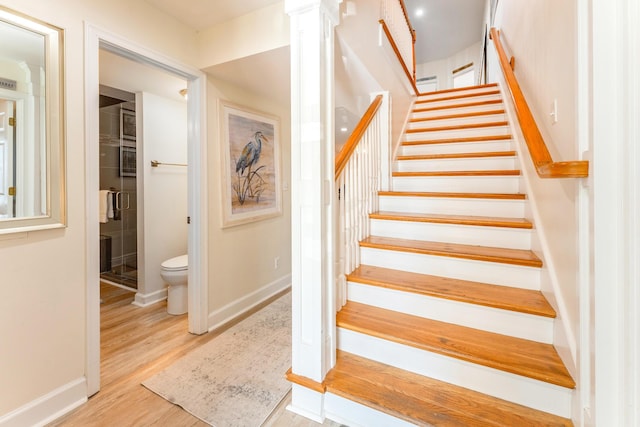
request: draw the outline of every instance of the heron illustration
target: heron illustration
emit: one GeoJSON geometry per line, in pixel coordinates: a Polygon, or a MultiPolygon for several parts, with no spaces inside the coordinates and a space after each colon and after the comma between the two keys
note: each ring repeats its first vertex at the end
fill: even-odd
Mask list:
{"type": "Polygon", "coordinates": [[[270,141],[263,135],[264,134],[260,131],[255,132],[253,140],[251,140],[245,145],[239,158],[236,163],[236,174],[240,171],[240,175],[243,175],[246,168],[249,168],[249,175],[251,172],[251,167],[258,162],[260,157],[263,139],[266,142],[270,141]]]}

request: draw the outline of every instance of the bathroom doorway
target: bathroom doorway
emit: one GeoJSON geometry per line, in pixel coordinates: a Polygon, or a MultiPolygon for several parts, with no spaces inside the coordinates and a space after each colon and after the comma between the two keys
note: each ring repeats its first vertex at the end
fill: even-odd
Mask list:
{"type": "MultiPolygon", "coordinates": [[[[98,193],[100,189],[99,164],[99,78],[100,51],[104,50],[137,63],[167,72],[186,81],[189,95],[187,103],[188,184],[187,209],[189,218],[188,233],[189,275],[188,302],[188,331],[195,334],[207,333],[208,327],[208,272],[206,260],[208,255],[207,206],[209,194],[207,183],[207,128],[206,75],[196,68],[184,64],[132,43],[126,39],[87,24],[85,28],[85,109],[86,149],[85,154],[86,186],[86,218],[98,218],[100,213],[98,193]]],[[[100,390],[100,238],[99,222],[87,221],[86,239],[87,243],[86,274],[87,278],[87,363],[86,374],[88,396],[100,390]]],[[[162,122],[157,127],[161,129],[162,122]]]]}
{"type": "Polygon", "coordinates": [[[187,81],[163,70],[137,62],[100,48],[99,57],[100,100],[99,124],[100,200],[100,278],[110,284],[135,291],[133,305],[144,307],[164,301],[168,296],[167,285],[161,276],[161,263],[187,254],[188,230],[187,212],[188,176],[188,145],[187,100],[183,94],[187,86],[187,81]]]}

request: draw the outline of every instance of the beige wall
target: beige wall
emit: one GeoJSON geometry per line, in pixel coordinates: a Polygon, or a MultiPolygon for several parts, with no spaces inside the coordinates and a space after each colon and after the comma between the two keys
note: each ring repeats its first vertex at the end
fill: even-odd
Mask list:
{"type": "Polygon", "coordinates": [[[2,344],[0,355],[0,415],[5,414],[57,388],[83,377],[85,370],[85,278],[84,119],[84,90],[83,85],[84,55],[84,21],[89,22],[155,50],[189,63],[194,63],[195,34],[177,22],[151,8],[144,2],[130,2],[126,0],[116,0],[108,2],[88,2],[77,0],[64,0],[53,2],[44,2],[37,0],[5,0],[3,5],[65,29],[66,139],[68,228],[61,230],[44,231],[0,238],[0,264],[2,291],[0,302],[0,337],[2,344]]]}
{"type": "MultiPolygon", "coordinates": [[[[84,24],[88,23],[173,60],[196,67],[203,62],[198,52],[197,33],[153,8],[143,1],[115,0],[107,2],[88,2],[81,0],[63,0],[52,2],[37,0],[5,0],[3,5],[65,29],[66,138],[68,227],[64,229],[0,237],[0,263],[2,294],[0,301],[0,420],[9,413],[60,387],[82,379],[85,374],[86,331],[85,164],[84,105],[84,24]]],[[[220,161],[217,125],[217,98],[223,98],[280,116],[282,139],[281,151],[283,181],[289,180],[289,105],[276,105],[268,99],[260,99],[240,88],[211,81],[209,85],[209,132],[210,244],[210,311],[231,303],[271,283],[286,283],[291,270],[290,236],[290,207],[288,190],[283,191],[283,215],[269,220],[223,230],[220,226],[220,161]],[[279,268],[274,270],[274,259],[279,256],[279,268]]],[[[249,53],[246,44],[221,53],[229,60],[249,53]]],[[[259,40],[253,32],[244,30],[248,40],[259,40]]],[[[288,36],[288,29],[279,24],[278,29],[288,36]]]]}
{"type": "Polygon", "coordinates": [[[219,64],[289,45],[289,17],[284,12],[284,2],[279,2],[200,32],[199,39],[200,58],[198,63],[200,70],[219,64]]]}
{"type": "MultiPolygon", "coordinates": [[[[500,0],[495,25],[501,29],[501,38],[506,46],[508,55],[513,55],[516,60],[515,73],[543,136],[555,161],[578,160],[577,121],[576,100],[577,96],[576,35],[576,0],[565,1],[541,0],[525,2],[514,0],[500,0]],[[549,113],[554,99],[558,101],[558,122],[553,124],[549,113]]],[[[558,291],[555,296],[565,330],[567,343],[560,343],[575,359],[579,317],[577,277],[578,272],[577,225],[577,197],[580,180],[574,179],[542,180],[534,174],[528,154],[525,162],[531,176],[532,198],[540,219],[538,230],[541,240],[538,250],[546,246],[551,256],[546,261],[547,267],[554,267],[550,272],[550,282],[542,284],[547,293],[553,285],[558,291]]]]}
{"type": "Polygon", "coordinates": [[[290,285],[291,261],[291,234],[290,173],[290,105],[279,105],[271,100],[258,97],[236,86],[210,78],[208,84],[209,143],[208,160],[209,187],[210,191],[209,208],[209,271],[210,279],[209,302],[209,312],[216,312],[250,294],[272,285],[276,287],[290,285]],[[280,117],[280,147],[281,171],[283,215],[251,223],[222,229],[221,207],[222,173],[223,164],[220,143],[221,137],[218,124],[220,120],[219,105],[220,99],[274,116],[280,117]],[[274,268],[274,257],[279,257],[279,268],[274,268]]]}

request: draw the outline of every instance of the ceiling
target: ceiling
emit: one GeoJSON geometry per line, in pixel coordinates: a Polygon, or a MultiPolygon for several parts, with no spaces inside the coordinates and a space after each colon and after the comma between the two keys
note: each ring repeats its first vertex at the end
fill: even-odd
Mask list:
{"type": "MultiPolygon", "coordinates": [[[[448,57],[481,40],[484,9],[486,0],[404,0],[418,39],[416,43],[416,62],[421,63],[448,57]],[[421,7],[426,13],[421,17],[415,16],[415,11],[421,7]]],[[[289,89],[288,79],[281,78],[289,73],[289,48],[264,53],[208,68],[206,72],[217,78],[231,83],[263,96],[275,98],[279,101],[289,102],[289,89]],[[253,70],[263,70],[262,78],[255,80],[253,70]]],[[[174,17],[186,25],[197,30],[203,30],[215,25],[282,1],[277,0],[184,0],[180,2],[173,0],[143,0],[174,17]]]]}
{"type": "Polygon", "coordinates": [[[171,0],[145,0],[145,1],[168,14],[173,16],[186,25],[197,30],[203,30],[212,26],[246,14],[250,12],[277,3],[283,0],[185,0],[181,1],[171,0]]]}
{"type": "MultiPolygon", "coordinates": [[[[482,23],[486,0],[404,0],[410,19],[418,37],[416,44],[416,62],[421,63],[446,58],[482,39],[482,23]],[[425,14],[420,17],[416,16],[417,9],[422,9],[425,14]]],[[[280,2],[280,0],[186,0],[179,2],[172,0],[144,0],[152,5],[175,17],[186,25],[197,30],[202,30],[267,6],[280,2]]]]}
{"type": "Polygon", "coordinates": [[[483,18],[486,4],[486,0],[404,0],[412,24],[416,32],[417,38],[415,50],[417,64],[423,63],[446,58],[481,40],[483,36],[483,18]],[[420,8],[424,15],[418,17],[416,13],[420,8]]]}

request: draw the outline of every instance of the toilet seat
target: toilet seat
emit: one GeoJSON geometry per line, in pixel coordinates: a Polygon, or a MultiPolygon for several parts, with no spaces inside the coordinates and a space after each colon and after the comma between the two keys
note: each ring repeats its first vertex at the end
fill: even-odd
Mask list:
{"type": "Polygon", "coordinates": [[[165,261],[161,264],[161,269],[165,271],[179,271],[188,269],[188,255],[182,255],[169,259],[165,261]]]}

